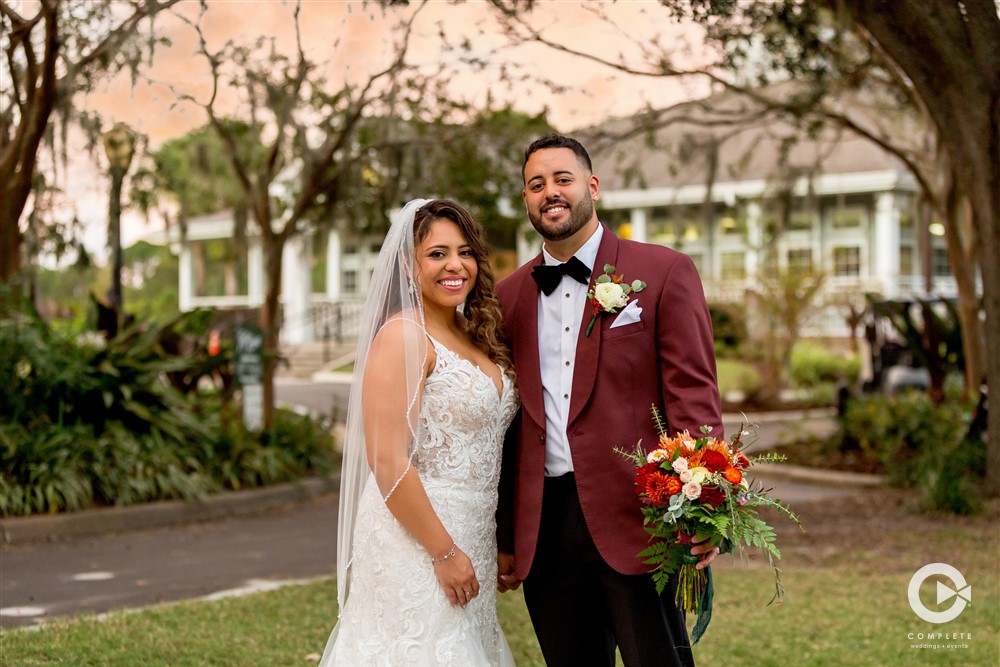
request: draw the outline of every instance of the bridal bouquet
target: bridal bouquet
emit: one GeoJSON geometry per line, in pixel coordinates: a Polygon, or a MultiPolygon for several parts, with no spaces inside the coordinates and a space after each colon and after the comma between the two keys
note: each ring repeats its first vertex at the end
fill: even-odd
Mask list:
{"type": "Polygon", "coordinates": [[[633,453],[618,451],[633,460],[636,466],[635,489],[641,501],[645,529],[652,537],[654,543],[637,555],[652,567],[651,573],[659,594],[671,576],[678,573],[676,601],[680,610],[698,614],[691,641],[697,642],[710,622],[713,591],[710,570],[694,568],[700,558],[690,553],[694,536],[708,536],[710,543],[725,552],[734,549],[742,553],[744,547],[759,547],[766,556],[775,576],[775,595],[770,602],[780,602],[784,592],[775,560],[780,558],[773,528],[757,516],[759,507],[774,507],[798,524],[798,520],[791,511],[769,496],[761,483],[748,480],[747,473],[754,463],[784,461],[784,456],[772,455],[748,457],[743,452],[741,438],[748,433],[741,429],[731,442],[711,437],[711,428],[703,425],[701,437],[693,437],[686,431],[669,438],[659,412],[654,405],[652,413],[659,432],[658,446],[647,453],[638,445],[633,453]]]}

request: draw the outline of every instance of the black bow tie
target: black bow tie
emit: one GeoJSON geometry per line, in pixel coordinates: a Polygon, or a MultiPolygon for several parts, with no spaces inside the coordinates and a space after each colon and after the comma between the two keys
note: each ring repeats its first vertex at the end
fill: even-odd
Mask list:
{"type": "Polygon", "coordinates": [[[574,255],[569,261],[555,265],[540,265],[533,268],[532,276],[541,291],[546,295],[552,294],[560,283],[563,275],[567,275],[583,284],[588,284],[591,271],[584,263],[574,255]]]}

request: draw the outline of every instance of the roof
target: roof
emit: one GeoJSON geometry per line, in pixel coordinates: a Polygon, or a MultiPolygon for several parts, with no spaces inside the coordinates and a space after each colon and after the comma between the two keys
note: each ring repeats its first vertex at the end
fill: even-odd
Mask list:
{"type": "MultiPolygon", "coordinates": [[[[893,171],[903,175],[906,171],[901,162],[873,142],[846,131],[825,130],[810,138],[795,127],[735,93],[724,93],[702,100],[680,104],[662,111],[651,111],[628,118],[617,119],[580,131],[578,135],[587,146],[604,191],[665,188],[747,181],[776,181],[790,175],[846,174],[893,171]],[[715,178],[709,179],[714,168],[715,178]]],[[[873,110],[856,105],[854,117],[863,118],[873,110]]]]}

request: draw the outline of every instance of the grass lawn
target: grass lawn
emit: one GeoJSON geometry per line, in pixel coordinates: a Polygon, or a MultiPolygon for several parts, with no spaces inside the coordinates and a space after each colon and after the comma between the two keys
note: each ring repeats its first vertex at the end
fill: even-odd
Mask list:
{"type": "MultiPolygon", "coordinates": [[[[727,560],[717,568],[715,613],[710,629],[694,652],[700,665],[751,664],[760,667],[886,665],[1000,665],[1000,512],[995,504],[988,515],[972,519],[910,514],[907,495],[881,490],[860,497],[813,503],[796,508],[807,530],[803,533],[778,522],[787,597],[782,605],[766,607],[773,588],[769,570],[753,559],[747,564],[727,560]],[[906,590],[912,574],[924,564],[946,562],[959,569],[972,587],[972,604],[954,621],[938,626],[919,620],[908,606],[906,590]],[[916,639],[916,633],[965,633],[965,639],[916,639]],[[926,643],[939,648],[913,648],[926,643]],[[968,648],[946,648],[957,643],[968,648]]],[[[228,600],[169,605],[133,613],[115,613],[101,621],[88,617],[50,624],[37,631],[4,631],[0,637],[0,662],[5,666],[40,665],[178,667],[315,665],[335,618],[335,585],[326,581],[228,600]]],[[[500,596],[500,618],[518,666],[542,665],[520,593],[500,596]]],[[[926,606],[936,608],[932,581],[920,589],[926,606]]]]}

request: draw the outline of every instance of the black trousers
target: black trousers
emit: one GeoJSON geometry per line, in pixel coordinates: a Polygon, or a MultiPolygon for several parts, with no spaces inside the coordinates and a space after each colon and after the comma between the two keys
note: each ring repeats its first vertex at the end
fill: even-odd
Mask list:
{"type": "Polygon", "coordinates": [[[539,542],[529,575],[524,582],[525,600],[546,664],[553,667],[614,666],[616,645],[627,667],[693,667],[694,662],[683,614],[674,603],[675,581],[658,597],[650,575],[622,575],[607,565],[597,550],[587,528],[579,503],[574,476],[569,474],[545,480],[539,542]]]}

